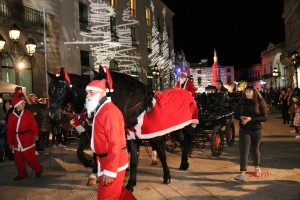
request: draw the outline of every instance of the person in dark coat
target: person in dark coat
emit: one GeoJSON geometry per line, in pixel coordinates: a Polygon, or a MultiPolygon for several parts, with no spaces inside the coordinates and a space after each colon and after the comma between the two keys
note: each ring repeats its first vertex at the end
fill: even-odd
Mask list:
{"type": "MultiPolygon", "coordinates": [[[[40,109],[40,105],[41,104],[37,103],[37,98],[35,94],[30,94],[28,98],[28,102],[25,107],[27,109],[31,111],[34,116],[35,119],[37,123],[39,128],[40,128],[41,124],[42,117],[41,116],[40,109]]],[[[42,138],[44,138],[44,136],[40,134],[40,137],[37,141],[36,142],[36,150],[39,151],[44,151],[45,144],[43,142],[40,138],[42,138]]]]}
{"type": "Polygon", "coordinates": [[[239,127],[240,125],[239,134],[239,138],[240,160],[240,174],[234,179],[243,182],[247,181],[245,176],[247,169],[249,151],[251,153],[253,161],[255,168],[254,176],[259,176],[261,172],[260,167],[260,145],[263,138],[263,134],[262,130],[263,126],[263,122],[267,120],[267,106],[264,100],[258,91],[251,85],[245,88],[243,97],[237,106],[236,111],[235,109],[234,117],[239,120],[239,127]]]}

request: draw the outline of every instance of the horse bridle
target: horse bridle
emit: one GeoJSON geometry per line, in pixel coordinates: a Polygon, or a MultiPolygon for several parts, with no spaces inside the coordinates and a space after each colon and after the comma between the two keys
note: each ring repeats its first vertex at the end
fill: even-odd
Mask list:
{"type": "Polygon", "coordinates": [[[134,109],[144,102],[145,101],[141,101],[139,102],[133,106],[126,110],[126,112],[128,112],[134,109]]]}

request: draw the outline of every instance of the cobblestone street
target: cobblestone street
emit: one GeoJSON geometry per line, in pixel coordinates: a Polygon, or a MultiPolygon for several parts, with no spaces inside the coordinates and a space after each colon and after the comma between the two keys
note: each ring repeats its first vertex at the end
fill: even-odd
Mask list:
{"type": "MultiPolygon", "coordinates": [[[[271,109],[268,120],[264,125],[264,141],[262,147],[262,174],[259,178],[251,176],[251,173],[247,175],[247,182],[241,183],[234,180],[234,176],[238,174],[239,168],[238,137],[232,147],[225,146],[222,155],[218,158],[211,156],[209,143],[203,150],[195,149],[189,161],[190,165],[189,171],[182,171],[178,170],[180,163],[180,147],[173,153],[167,153],[167,159],[171,172],[172,179],[169,185],[162,184],[162,169],[160,163],[156,166],[150,166],[150,156],[144,147],[141,148],[137,179],[138,177],[138,181],[134,191],[136,198],[140,200],[163,200],[168,199],[172,200],[187,199],[272,199],[300,199],[300,139],[296,139],[294,134],[290,133],[291,128],[287,125],[282,123],[279,111],[271,109]]],[[[97,186],[86,186],[87,179],[91,169],[83,167],[78,161],[76,155],[76,140],[66,148],[61,148],[55,149],[49,148],[44,152],[40,152],[40,159],[44,167],[44,173],[40,179],[35,179],[32,170],[28,166],[29,178],[16,182],[11,180],[17,175],[17,171],[14,162],[6,160],[0,164],[0,199],[7,200],[32,199],[96,199],[97,193],[97,186]]],[[[249,172],[255,171],[250,161],[249,172]]],[[[236,124],[236,133],[238,136],[238,125],[236,124]]]]}

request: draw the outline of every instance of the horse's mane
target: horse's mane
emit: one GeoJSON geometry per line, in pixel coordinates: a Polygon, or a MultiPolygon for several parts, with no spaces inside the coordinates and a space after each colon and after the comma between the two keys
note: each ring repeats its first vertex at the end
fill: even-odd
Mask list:
{"type": "MultiPolygon", "coordinates": [[[[132,126],[136,124],[137,117],[145,110],[152,107],[152,98],[154,97],[154,93],[151,88],[146,85],[135,78],[129,75],[122,73],[114,71],[110,71],[110,74],[113,81],[113,86],[114,92],[107,95],[112,97],[112,102],[120,109],[123,114],[126,126],[132,126]]],[[[99,73],[94,71],[94,79],[107,79],[106,75],[102,69],[99,69],[99,73]]]]}

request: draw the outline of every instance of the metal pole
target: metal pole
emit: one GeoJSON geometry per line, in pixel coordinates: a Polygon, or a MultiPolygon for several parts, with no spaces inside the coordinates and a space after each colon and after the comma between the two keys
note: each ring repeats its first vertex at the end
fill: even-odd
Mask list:
{"type": "Polygon", "coordinates": [[[298,88],[298,74],[297,67],[295,67],[295,71],[296,79],[296,88],[298,88]]]}
{"type": "Polygon", "coordinates": [[[49,98],[48,89],[48,77],[47,70],[48,72],[47,61],[47,46],[46,31],[46,15],[45,8],[43,8],[43,12],[44,26],[44,48],[45,52],[44,55],[45,65],[44,63],[45,71],[45,75],[46,91],[46,97],[49,98]]]}

